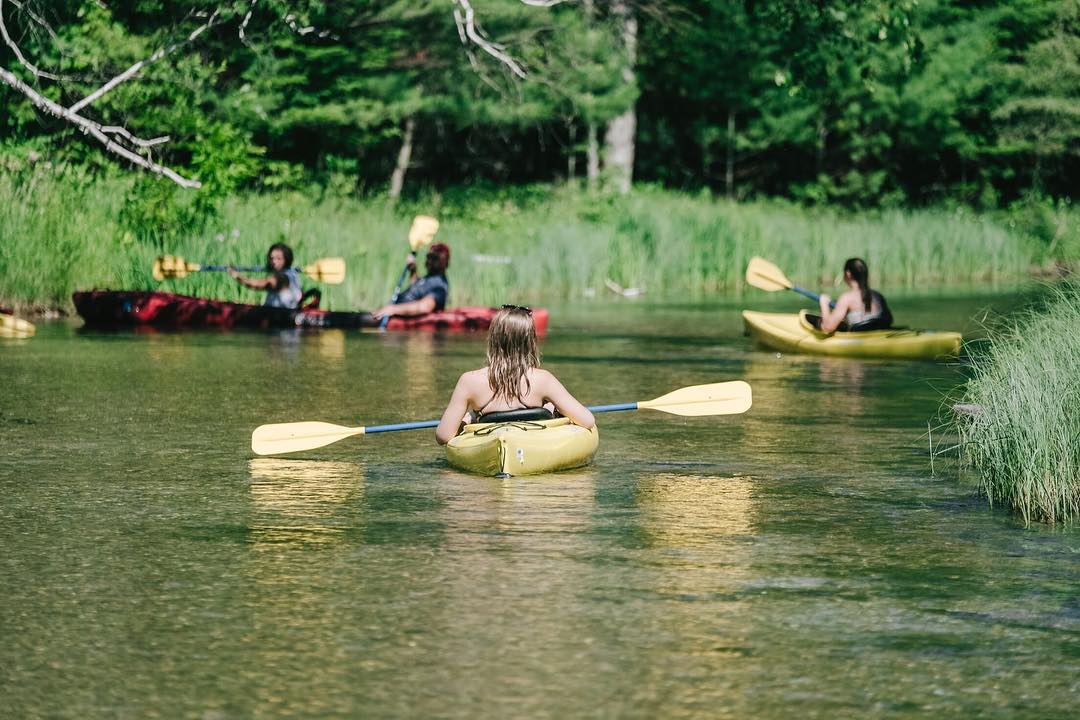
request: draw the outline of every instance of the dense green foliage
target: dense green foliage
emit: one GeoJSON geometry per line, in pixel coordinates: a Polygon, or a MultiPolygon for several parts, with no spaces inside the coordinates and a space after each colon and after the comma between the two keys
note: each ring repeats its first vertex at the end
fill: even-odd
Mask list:
{"type": "MultiPolygon", "coordinates": [[[[178,292],[258,302],[260,295],[240,287],[223,273],[194,275],[184,280],[155,283],[149,275],[154,257],[167,252],[200,263],[261,264],[269,243],[280,239],[294,247],[299,265],[326,256],[344,256],[349,267],[346,284],[326,287],[326,298],[335,309],[368,309],[386,302],[407,250],[406,236],[413,213],[436,213],[442,222],[438,237],[452,246],[451,278],[453,304],[494,304],[515,300],[533,302],[603,295],[607,278],[625,287],[644,287],[655,299],[704,299],[719,292],[760,294],[742,284],[748,258],[766,254],[805,285],[833,290],[843,260],[852,254],[866,257],[882,289],[977,281],[1017,282],[1046,257],[1044,244],[1008,227],[1014,216],[991,217],[961,210],[890,210],[852,215],[775,201],[738,203],[643,186],[629,196],[595,196],[572,186],[530,186],[501,191],[487,189],[431,194],[394,206],[383,199],[357,199],[351,192],[320,189],[229,196],[201,234],[138,237],[130,228],[123,201],[141,181],[133,173],[89,182],[86,169],[46,169],[40,165],[24,172],[0,174],[0,193],[11,201],[0,205],[0,303],[68,308],[71,291],[93,287],[170,289],[178,292]]],[[[186,203],[173,203],[177,216],[190,211],[191,194],[186,203]]]]}
{"type": "Polygon", "coordinates": [[[1010,327],[992,335],[986,346],[975,355],[974,376],[967,384],[964,402],[975,405],[975,411],[960,415],[958,420],[964,459],[980,471],[982,488],[991,502],[1003,504],[1021,514],[1026,521],[1066,521],[1080,516],[1080,377],[1080,334],[1080,288],[1073,286],[1053,295],[1053,299],[1043,311],[1026,315],[1010,327]]]}
{"type": "MultiPolygon", "coordinates": [[[[451,3],[436,0],[330,3],[313,0],[263,0],[244,25],[250,2],[221,1],[220,24],[93,104],[94,116],[146,137],[166,133],[173,139],[157,157],[203,180],[204,212],[234,189],[299,188],[345,175],[360,192],[383,192],[395,164],[406,117],[415,119],[416,135],[407,188],[413,193],[479,181],[548,182],[583,170],[586,132],[637,103],[636,179],[686,189],[710,188],[737,198],[780,196],[807,202],[867,206],[958,201],[987,209],[1032,196],[1051,204],[1070,195],[1080,166],[1080,4],[1075,0],[838,0],[686,0],[637,2],[639,46],[631,83],[626,81],[619,29],[608,4],[598,0],[535,8],[514,0],[474,0],[481,29],[527,70],[523,81],[474,44],[461,42],[451,3]]],[[[101,3],[90,0],[24,0],[55,32],[55,38],[10,3],[4,5],[9,29],[29,60],[62,76],[60,84],[35,80],[6,45],[0,45],[0,64],[59,101],[72,102],[137,60],[183,37],[205,19],[192,15],[207,4],[184,0],[101,3]]],[[[116,162],[66,124],[40,115],[19,93],[0,85],[0,154],[18,161],[33,151],[54,161],[73,159],[93,168],[116,162]]],[[[157,202],[169,192],[136,189],[135,203],[157,202]]]]}

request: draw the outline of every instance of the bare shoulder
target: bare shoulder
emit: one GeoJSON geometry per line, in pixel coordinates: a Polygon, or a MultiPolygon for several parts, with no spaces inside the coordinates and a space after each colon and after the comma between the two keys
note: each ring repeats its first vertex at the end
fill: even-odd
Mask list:
{"type": "Polygon", "coordinates": [[[475,395],[476,389],[481,389],[487,386],[487,372],[485,367],[480,369],[464,372],[460,377],[457,384],[459,388],[464,389],[475,395]]]}
{"type": "Polygon", "coordinates": [[[841,307],[841,303],[845,307],[854,307],[860,302],[861,298],[859,291],[855,290],[848,290],[840,296],[837,302],[837,307],[841,307]]]}
{"type": "Polygon", "coordinates": [[[556,377],[550,372],[544,369],[539,368],[535,368],[530,371],[530,379],[544,389],[557,386],[560,384],[556,377]]]}

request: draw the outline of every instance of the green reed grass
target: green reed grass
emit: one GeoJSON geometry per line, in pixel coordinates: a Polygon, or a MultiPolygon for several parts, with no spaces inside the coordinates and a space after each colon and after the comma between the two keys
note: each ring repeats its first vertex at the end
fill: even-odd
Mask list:
{"type": "Polygon", "coordinates": [[[743,275],[749,257],[760,254],[778,264],[797,283],[826,290],[836,288],[844,259],[858,255],[869,261],[872,284],[884,289],[971,281],[1016,282],[1040,259],[1038,243],[985,217],[962,211],[901,210],[855,215],[770,202],[736,203],[642,186],[626,198],[591,194],[572,186],[544,186],[425,195],[395,208],[381,200],[295,192],[225,198],[219,216],[198,234],[160,244],[167,231],[131,229],[123,224],[122,211],[135,175],[96,180],[79,169],[0,174],[0,192],[8,201],[0,206],[0,303],[70,309],[70,292],[87,288],[159,288],[185,293],[257,302],[261,299],[223,274],[204,274],[158,284],[149,276],[154,256],[166,251],[203,264],[261,264],[268,246],[279,239],[292,244],[299,264],[327,256],[344,256],[349,269],[346,284],[324,288],[329,305],[337,309],[370,309],[386,302],[405,259],[407,230],[413,214],[434,214],[443,222],[437,238],[453,248],[450,272],[453,304],[495,304],[507,301],[529,302],[603,294],[607,277],[626,287],[645,287],[651,297],[701,299],[717,294],[746,292],[743,275]]]}
{"type": "Polygon", "coordinates": [[[990,501],[1010,507],[1025,519],[1049,522],[1069,521],[1080,516],[1080,332],[1080,286],[1074,285],[1053,292],[1051,302],[1042,310],[1025,313],[1010,326],[991,334],[983,352],[974,355],[974,375],[967,383],[963,402],[976,405],[975,413],[959,415],[956,424],[960,435],[963,461],[980,471],[980,485],[990,501]]]}

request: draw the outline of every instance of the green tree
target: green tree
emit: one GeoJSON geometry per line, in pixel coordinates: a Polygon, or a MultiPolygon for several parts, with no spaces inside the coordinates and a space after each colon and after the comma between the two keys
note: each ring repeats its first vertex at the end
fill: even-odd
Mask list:
{"type": "Polygon", "coordinates": [[[1080,1],[1063,0],[1043,7],[1052,13],[1045,24],[1050,33],[1026,47],[1018,58],[1003,65],[1003,75],[1014,90],[993,113],[994,124],[999,133],[998,151],[1029,161],[1031,186],[1035,191],[1052,190],[1067,193],[1076,191],[1066,182],[1080,157],[1080,1]]]}

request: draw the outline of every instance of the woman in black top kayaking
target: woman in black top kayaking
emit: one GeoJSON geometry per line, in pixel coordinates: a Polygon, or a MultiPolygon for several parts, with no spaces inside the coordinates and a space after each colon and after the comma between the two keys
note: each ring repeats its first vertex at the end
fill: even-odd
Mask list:
{"type": "Polygon", "coordinates": [[[555,409],[578,425],[590,429],[595,423],[592,413],[567,391],[552,373],[539,368],[540,360],[536,331],[531,312],[528,308],[506,305],[493,318],[489,331],[486,367],[464,373],[459,379],[436,432],[438,444],[445,444],[457,434],[462,424],[471,420],[473,410],[476,415],[533,408],[555,409]]]}
{"type": "Polygon", "coordinates": [[[844,279],[850,288],[837,299],[835,308],[830,308],[831,297],[825,293],[820,296],[821,319],[820,328],[823,332],[831,333],[839,329],[847,331],[873,330],[890,328],[892,324],[892,316],[884,297],[877,291],[870,289],[868,282],[868,269],[866,263],[860,258],[851,258],[846,261],[844,267],[844,279]]]}
{"type": "Polygon", "coordinates": [[[450,249],[445,243],[435,243],[428,248],[425,260],[427,275],[421,279],[416,276],[415,259],[410,255],[409,266],[411,274],[411,283],[401,294],[395,303],[383,306],[371,314],[377,321],[389,316],[417,316],[444,310],[448,298],[449,286],[446,274],[450,257],[450,249]]]}

